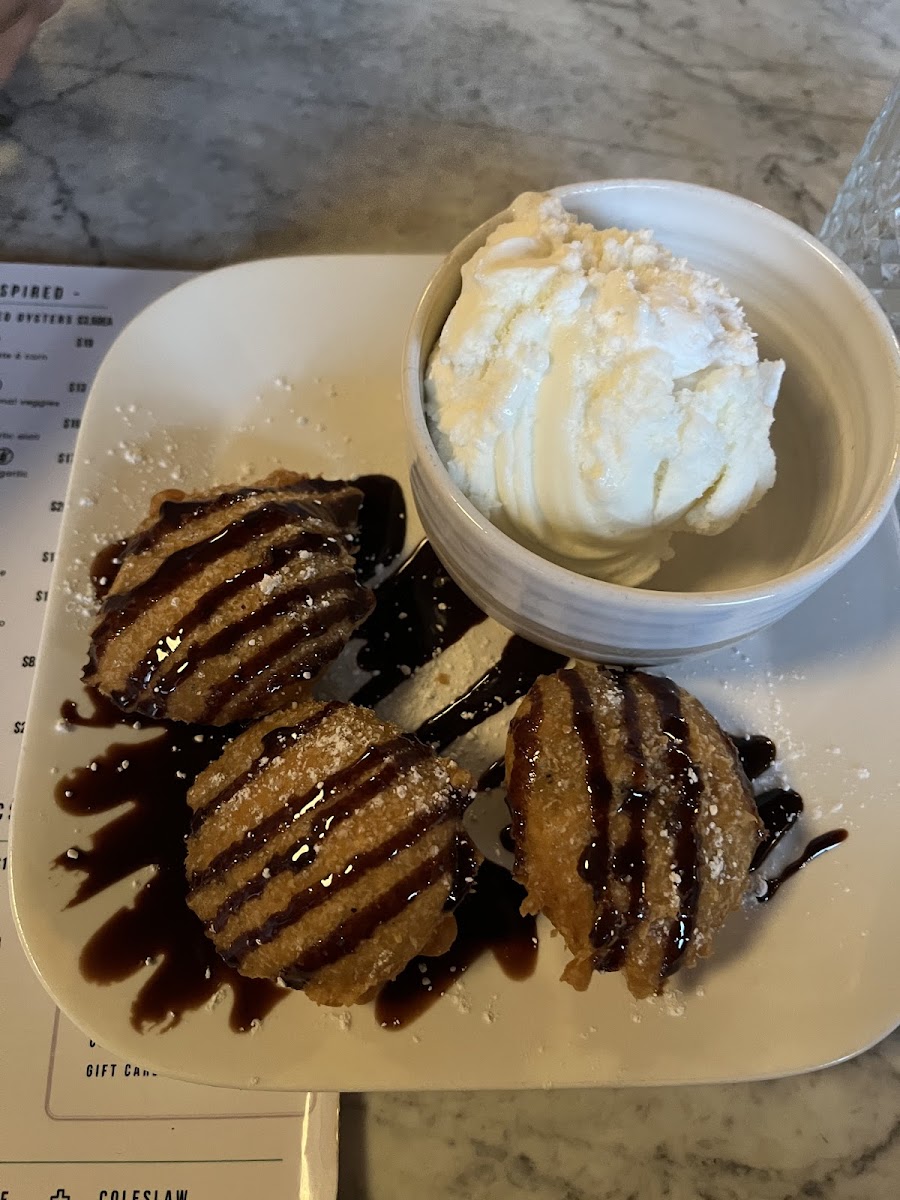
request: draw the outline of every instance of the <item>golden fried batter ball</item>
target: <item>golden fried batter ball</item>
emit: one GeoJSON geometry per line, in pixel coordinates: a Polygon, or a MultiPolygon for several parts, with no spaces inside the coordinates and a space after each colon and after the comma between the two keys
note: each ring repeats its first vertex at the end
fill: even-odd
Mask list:
{"type": "Polygon", "coordinates": [[[247,976],[273,979],[303,990],[318,1004],[345,1005],[367,999],[419,953],[443,953],[456,937],[454,908],[475,876],[480,858],[462,828],[462,815],[473,797],[473,779],[466,772],[366,709],[346,703],[303,701],[290,711],[273,714],[246,730],[197,778],[187,797],[194,814],[187,850],[188,901],[225,961],[247,976]]]}
{"type": "Polygon", "coordinates": [[[751,793],[730,740],[699,701],[667,679],[635,671],[613,670],[592,664],[579,664],[539,679],[522,701],[509,730],[506,754],[507,785],[515,850],[514,876],[528,889],[523,912],[543,912],[562,935],[572,956],[562,978],[580,991],[588,986],[593,971],[622,971],[630,991],[640,999],[662,992],[671,974],[710,952],[712,941],[728,914],[739,905],[762,830],[751,793]]]}
{"type": "Polygon", "coordinates": [[[373,594],[357,582],[350,550],[363,493],[350,484],[278,471],[252,485],[194,493],[164,492],[155,497],[150,514],[123,548],[120,568],[102,604],[92,635],[90,660],[83,677],[126,711],[187,722],[223,724],[257,718],[307,693],[309,681],[335,657],[374,606],[373,594]]]}

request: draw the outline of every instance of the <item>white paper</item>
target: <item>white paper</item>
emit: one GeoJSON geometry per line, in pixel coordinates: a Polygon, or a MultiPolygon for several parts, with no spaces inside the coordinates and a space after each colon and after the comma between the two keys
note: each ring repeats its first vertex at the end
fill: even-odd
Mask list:
{"type": "MultiPolygon", "coordinates": [[[[0,888],[0,1200],[243,1200],[250,1195],[275,1200],[329,1200],[333,1195],[335,1098],[298,1094],[246,1092],[197,1086],[161,1078],[115,1058],[91,1042],[58,1011],[30,969],[15,933],[6,886],[0,888]]],[[[189,276],[184,273],[0,264],[0,679],[0,873],[6,875],[8,827],[16,766],[69,471],[83,405],[98,365],[121,329],[150,302],[189,276]]]]}

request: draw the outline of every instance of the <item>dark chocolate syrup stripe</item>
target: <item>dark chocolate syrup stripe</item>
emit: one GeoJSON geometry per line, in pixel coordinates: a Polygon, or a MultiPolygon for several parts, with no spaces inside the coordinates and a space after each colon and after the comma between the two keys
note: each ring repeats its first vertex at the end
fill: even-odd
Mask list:
{"type": "MultiPolygon", "coordinates": [[[[751,863],[750,872],[756,872],[761,868],[781,842],[784,836],[797,822],[803,810],[803,800],[793,789],[776,788],[765,791],[754,799],[765,830],[764,837],[751,863]]],[[[799,856],[792,861],[776,877],[765,879],[766,889],[757,896],[758,902],[766,902],[772,899],[783,884],[811,861],[843,842],[848,835],[846,830],[839,829],[826,832],[810,840],[799,856]]]]}
{"type": "Polygon", "coordinates": [[[225,788],[211,797],[200,807],[194,811],[192,824],[195,831],[211,815],[231,799],[241,790],[254,781],[258,774],[266,768],[270,760],[287,750],[300,738],[312,732],[340,708],[338,702],[329,702],[299,722],[269,730],[263,737],[258,756],[245,770],[225,788]]]}
{"type": "Polygon", "coordinates": [[[678,794],[673,821],[673,869],[678,877],[679,911],[669,930],[660,969],[660,978],[665,979],[677,969],[694,933],[700,890],[697,818],[704,785],[700,769],[691,758],[689,726],[682,712],[679,688],[669,680],[656,676],[641,674],[640,678],[656,702],[663,733],[667,741],[666,757],[671,777],[678,794]]]}
{"type": "Polygon", "coordinates": [[[502,785],[505,775],[505,757],[500,757],[489,765],[480,775],[475,789],[480,792],[496,789],[502,785]]]}
{"type": "Polygon", "coordinates": [[[644,825],[651,794],[646,788],[636,695],[631,678],[625,673],[614,676],[621,692],[625,733],[624,753],[632,765],[632,778],[619,810],[627,817],[626,835],[620,846],[614,850],[609,817],[615,809],[613,788],[606,772],[602,745],[596,725],[591,695],[579,673],[575,669],[559,672],[559,679],[567,688],[571,696],[574,729],[580,741],[585,762],[585,778],[594,832],[578,861],[578,873],[592,887],[597,913],[590,937],[595,950],[593,965],[597,971],[617,971],[623,963],[632,933],[644,914],[646,861],[644,839],[644,825]],[[627,901],[623,912],[613,900],[607,884],[611,875],[626,889],[627,901]]]}
{"type": "MultiPolygon", "coordinates": [[[[212,933],[221,932],[236,913],[246,904],[262,895],[271,879],[286,871],[298,872],[309,866],[315,855],[310,855],[309,838],[304,836],[295,842],[282,853],[269,860],[261,872],[228,897],[209,924],[212,933]]],[[[386,861],[395,854],[386,842],[370,851],[355,856],[340,875],[333,878],[326,892],[319,879],[310,885],[303,894],[314,898],[321,893],[321,902],[345,887],[355,882],[370,859],[373,864],[386,861]]],[[[434,825],[447,819],[453,811],[452,807],[431,809],[417,822],[413,822],[397,835],[398,839],[410,838],[409,844],[434,825]],[[421,823],[421,833],[415,834],[421,823]]],[[[241,939],[237,939],[227,955],[244,954],[237,948],[241,939]]],[[[298,909],[298,916],[313,907],[320,901],[315,901],[298,909]]],[[[259,931],[253,930],[253,939],[259,931]]]]}
{"type": "MultiPolygon", "coordinates": [[[[358,759],[302,793],[285,797],[280,807],[257,825],[246,830],[241,837],[220,852],[200,871],[194,873],[188,881],[191,892],[198,891],[230,869],[265,847],[270,840],[291,828],[295,821],[311,813],[315,813],[308,839],[314,843],[334,824],[347,818],[369,799],[393,784],[410,768],[427,756],[425,748],[403,735],[388,742],[369,747],[358,759]]],[[[315,859],[315,849],[312,845],[305,866],[315,859]]]]}
{"type": "MultiPolygon", "coordinates": [[[[261,671],[240,696],[240,711],[268,711],[271,707],[270,698],[279,694],[283,689],[296,686],[298,675],[308,680],[337,656],[345,644],[345,639],[339,629],[318,638],[311,650],[304,640],[281,652],[288,639],[287,634],[269,648],[274,658],[277,651],[278,657],[261,671]]],[[[226,709],[235,696],[226,696],[222,702],[226,709]]]]}
{"type": "Polygon", "coordinates": [[[765,832],[751,862],[750,872],[757,871],[780,843],[784,836],[797,822],[803,810],[803,801],[799,794],[791,789],[775,788],[766,791],[755,797],[755,804],[765,832]]]}
{"type": "MultiPolygon", "coordinates": [[[[113,743],[95,759],[96,770],[85,767],[71,773],[56,787],[56,802],[67,812],[79,817],[120,808],[124,809],[91,835],[89,848],[76,847],[58,856],[56,866],[82,876],[70,905],[77,905],[138,870],[155,867],[155,876],[135,893],[132,902],[110,916],[84,946],[79,963],[85,978],[103,984],[124,980],[144,970],[147,960],[154,960],[154,974],[142,983],[132,1007],[131,1020],[136,1029],[176,1025],[185,1012],[204,1006],[226,983],[232,991],[231,1028],[247,1030],[283,998],[283,991],[265,981],[245,979],[228,968],[216,953],[201,924],[184,903],[184,841],[190,812],[184,797],[194,776],[218,756],[233,730],[204,731],[199,742],[195,727],[175,725],[140,743],[113,743]]],[[[93,716],[83,716],[66,704],[65,717],[70,723],[108,729],[111,714],[106,703],[96,702],[93,716]]]]}
{"type": "Polygon", "coordinates": [[[752,781],[760,777],[774,763],[777,751],[774,743],[767,737],[760,735],[743,736],[727,735],[737,754],[742,767],[748,779],[752,781]]]}
{"type": "MultiPolygon", "coordinates": [[[[450,803],[430,810],[417,817],[380,845],[352,857],[340,873],[316,881],[299,893],[295,893],[287,906],[270,916],[260,925],[240,936],[223,951],[223,956],[230,965],[239,966],[246,957],[260,946],[271,943],[289,926],[342,891],[358,882],[364,873],[384,866],[401,853],[413,847],[424,835],[456,814],[458,806],[450,796],[450,803]]],[[[345,953],[351,953],[357,946],[350,946],[345,953]]],[[[303,866],[308,866],[310,861],[308,857],[303,866]]],[[[277,872],[270,866],[273,875],[277,872]]]]}
{"type": "Polygon", "coordinates": [[[406,1027],[434,1004],[482,954],[490,949],[507,978],[524,980],[534,972],[537,958],[536,918],[522,915],[520,909],[527,893],[504,868],[486,860],[481,865],[474,885],[455,911],[458,930],[456,940],[446,953],[438,957],[418,956],[392,981],[380,990],[375,1004],[376,1019],[383,1028],[392,1030],[406,1027]]]}
{"type": "Polygon", "coordinates": [[[580,854],[577,866],[578,873],[591,887],[597,915],[591,932],[591,941],[598,950],[606,946],[617,933],[621,922],[621,915],[610,902],[607,882],[611,863],[610,817],[613,804],[613,788],[606,771],[603,749],[594,719],[593,704],[589,690],[576,669],[559,672],[559,679],[569,691],[572,708],[572,726],[581,746],[592,829],[591,839],[580,854]]]}
{"type": "MultiPolygon", "coordinates": [[[[297,874],[315,861],[317,852],[313,843],[319,841],[333,828],[356,811],[361,803],[358,793],[351,793],[344,797],[342,803],[331,803],[319,813],[308,832],[298,837],[291,845],[262,864],[260,872],[230,894],[222,903],[209,925],[211,932],[219,933],[246,904],[262,894],[270,880],[287,871],[297,874]]],[[[413,755],[413,749],[411,745],[401,747],[392,761],[378,772],[377,788],[385,788],[395,782],[399,775],[424,757],[413,755]]],[[[442,818],[460,811],[455,791],[450,793],[449,808],[434,810],[443,814],[442,818]]]]}
{"type": "Polygon", "coordinates": [[[416,731],[416,736],[436,750],[444,748],[489,717],[521,697],[541,675],[550,673],[565,665],[568,657],[535,645],[514,634],[506,644],[499,659],[461,696],[422,723],[416,731]]]}
{"type": "Polygon", "coordinates": [[[455,845],[451,844],[444,854],[426,860],[361,910],[345,919],[340,925],[313,947],[304,952],[289,966],[281,972],[281,978],[289,987],[300,988],[305,986],[316,972],[349,954],[363,941],[371,937],[380,926],[395,918],[423,892],[436,883],[443,875],[455,876],[457,853],[455,845]]]}
{"type": "Polygon", "coordinates": [[[637,693],[632,677],[625,672],[616,676],[622,695],[622,707],[625,736],[624,752],[631,765],[631,777],[621,808],[628,820],[625,839],[612,858],[611,869],[618,881],[626,887],[628,900],[624,917],[619,920],[597,921],[592,939],[598,951],[594,958],[595,969],[609,971],[618,970],[624,961],[632,934],[646,913],[646,868],[645,824],[648,810],[654,794],[647,786],[645,761],[642,745],[640,716],[637,693]]]}
{"type": "Polygon", "coordinates": [[[152,646],[126,681],[117,698],[124,708],[130,708],[158,675],[158,680],[153,689],[154,696],[167,696],[201,665],[217,655],[227,653],[244,637],[261,628],[267,620],[276,618],[338,587],[353,586],[353,575],[349,572],[340,572],[275,595],[261,604],[254,604],[246,616],[233,622],[199,645],[191,647],[188,658],[177,665],[172,664],[159,676],[163,663],[188,637],[232,598],[258,584],[265,577],[282,569],[303,546],[306,534],[269,548],[262,563],[245,569],[206,592],[189,612],[183,615],[175,628],[152,646]]]}
{"type": "MultiPolygon", "coordinates": [[[[253,539],[271,534],[291,523],[308,516],[305,505],[298,501],[266,501],[210,537],[176,551],[163,560],[153,574],[130,590],[106,596],[101,609],[101,619],[93,637],[90,662],[94,669],[110,642],[152,606],[191,576],[198,574],[209,565],[231,553],[244,549],[253,539]]],[[[304,550],[337,556],[341,546],[337,538],[329,534],[308,530],[295,538],[304,550]]]]}
{"type": "Polygon", "coordinates": [[[766,880],[766,890],[756,898],[761,902],[767,902],[772,899],[782,885],[815,859],[840,844],[848,838],[848,832],[843,829],[837,829],[819,835],[811,840],[800,855],[786,866],[776,877],[766,880]]]}
{"type": "Polygon", "coordinates": [[[413,672],[460,639],[472,628],[485,620],[486,616],[450,579],[429,543],[423,541],[399,568],[376,588],[376,607],[356,633],[362,641],[357,657],[358,666],[374,675],[352,696],[353,703],[373,707],[386,697],[413,672]]]}
{"type": "Polygon", "coordinates": [[[243,658],[240,667],[231,675],[209,690],[201,719],[211,720],[240,696],[243,710],[253,708],[260,698],[296,680],[299,675],[309,680],[338,654],[345,641],[335,626],[346,621],[354,625],[370,608],[370,594],[362,590],[341,597],[296,625],[291,624],[282,635],[264,646],[253,655],[243,658]]]}
{"type": "Polygon", "coordinates": [[[317,478],[304,478],[292,484],[240,488],[234,491],[226,491],[207,499],[185,498],[164,500],[161,505],[156,522],[150,527],[126,540],[127,549],[130,554],[140,554],[154,546],[166,535],[179,529],[188,523],[235,507],[247,500],[263,495],[282,496],[286,493],[293,494],[290,503],[295,506],[297,513],[317,520],[340,521],[352,516],[357,506],[357,498],[346,484],[317,478]]]}
{"type": "Polygon", "coordinates": [[[407,524],[405,503],[402,489],[397,481],[389,476],[373,474],[359,477],[352,485],[363,493],[363,499],[358,518],[359,533],[356,542],[355,562],[358,577],[365,582],[392,564],[402,552],[405,541],[407,524]]]}

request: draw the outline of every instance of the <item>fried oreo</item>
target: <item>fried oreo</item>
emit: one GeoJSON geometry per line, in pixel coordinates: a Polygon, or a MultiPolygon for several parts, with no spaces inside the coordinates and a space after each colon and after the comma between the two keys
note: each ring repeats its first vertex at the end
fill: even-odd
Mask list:
{"type": "Polygon", "coordinates": [[[286,706],[306,692],[316,673],[333,660],[374,606],[373,594],[357,582],[351,550],[362,493],[350,484],[278,471],[250,486],[193,493],[165,492],[155,497],[149,517],[125,544],[118,573],[102,603],[92,635],[89,663],[83,678],[126,711],[187,722],[221,724],[252,719],[286,706]]]}
{"type": "Polygon", "coordinates": [[[523,912],[543,912],[563,936],[572,958],[561,978],[579,990],[587,988],[593,971],[622,971],[630,991],[639,999],[660,993],[673,973],[710,952],[712,940],[745,891],[750,864],[762,833],[751,792],[731,742],[700,702],[667,679],[635,671],[617,671],[590,664],[580,664],[539,679],[523,700],[510,727],[505,758],[515,853],[514,875],[528,890],[523,912]]]}
{"type": "Polygon", "coordinates": [[[462,816],[473,795],[472,777],[367,709],[344,703],[305,701],[290,711],[273,714],[244,732],[198,777],[187,796],[194,815],[187,848],[188,901],[225,961],[246,976],[274,979],[303,990],[318,1004],[343,1005],[365,1000],[419,953],[443,953],[456,937],[453,910],[474,878],[480,858],[462,828],[462,816]]]}

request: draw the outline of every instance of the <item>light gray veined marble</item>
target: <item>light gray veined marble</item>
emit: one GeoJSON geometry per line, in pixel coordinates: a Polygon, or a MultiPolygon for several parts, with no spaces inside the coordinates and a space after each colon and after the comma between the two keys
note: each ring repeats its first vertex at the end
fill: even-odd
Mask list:
{"type": "Polygon", "coordinates": [[[819,1200],[894,1200],[900,1193],[900,1043],[896,1035],[865,1056],[825,1072],[766,1083],[705,1087],[511,1093],[410,1094],[343,1098],[341,1174],[343,1200],[404,1200],[427,1196],[449,1200],[503,1200],[519,1196],[543,1200],[819,1200]]]}
{"type": "Polygon", "coordinates": [[[193,0],[68,0],[0,101],[0,245],[7,256],[99,262],[202,265],[289,251],[440,249],[525,188],[611,174],[665,176],[715,184],[759,200],[812,228],[819,223],[897,68],[895,4],[876,0],[511,0],[193,0]]]}

